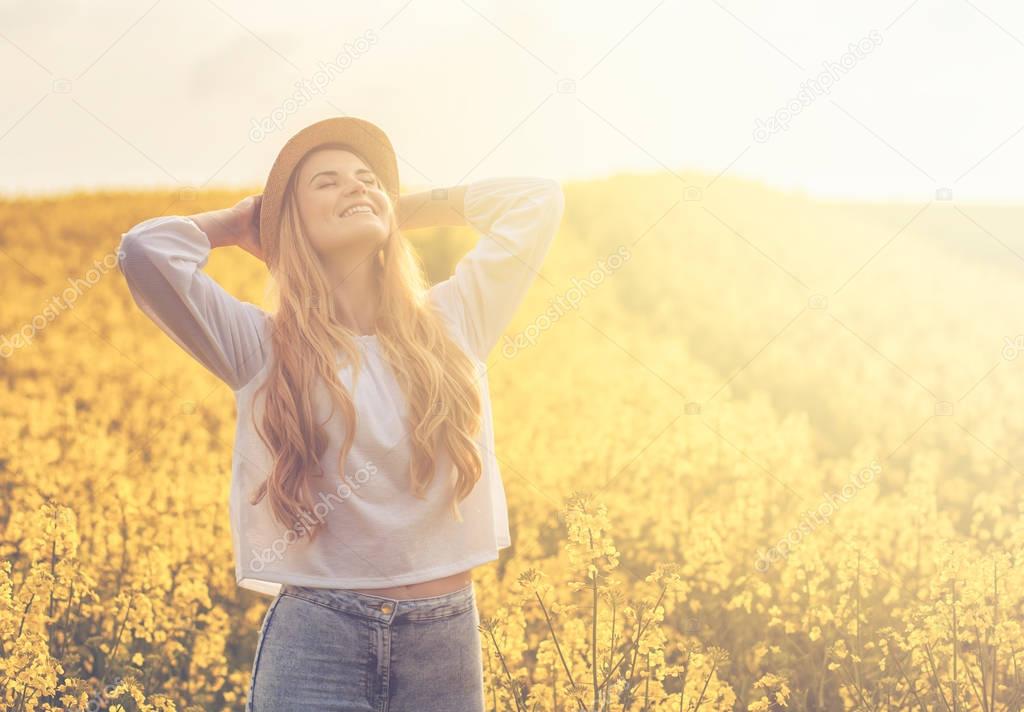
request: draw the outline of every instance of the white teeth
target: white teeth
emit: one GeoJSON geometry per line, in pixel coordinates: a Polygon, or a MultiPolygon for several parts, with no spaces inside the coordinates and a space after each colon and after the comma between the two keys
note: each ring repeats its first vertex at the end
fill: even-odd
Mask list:
{"type": "Polygon", "coordinates": [[[358,206],[354,206],[350,208],[343,213],[341,217],[347,217],[357,212],[373,213],[373,210],[367,206],[362,205],[358,206]]]}

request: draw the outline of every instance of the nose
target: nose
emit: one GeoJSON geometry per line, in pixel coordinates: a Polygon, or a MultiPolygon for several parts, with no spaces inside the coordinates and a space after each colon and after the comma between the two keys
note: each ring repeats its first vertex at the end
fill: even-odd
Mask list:
{"type": "Polygon", "coordinates": [[[367,193],[367,187],[364,181],[358,178],[354,178],[349,181],[353,184],[345,191],[349,194],[356,192],[357,193],[367,193]]]}

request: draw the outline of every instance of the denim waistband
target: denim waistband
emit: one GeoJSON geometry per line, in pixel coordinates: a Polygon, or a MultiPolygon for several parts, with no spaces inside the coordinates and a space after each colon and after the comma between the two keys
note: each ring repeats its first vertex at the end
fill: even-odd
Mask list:
{"type": "Polygon", "coordinates": [[[398,619],[409,620],[428,620],[444,618],[468,611],[475,605],[475,593],[473,581],[459,589],[448,593],[433,596],[407,599],[399,599],[363,593],[354,590],[308,587],[285,584],[281,587],[280,594],[304,600],[343,612],[362,616],[385,623],[390,623],[398,619]]]}

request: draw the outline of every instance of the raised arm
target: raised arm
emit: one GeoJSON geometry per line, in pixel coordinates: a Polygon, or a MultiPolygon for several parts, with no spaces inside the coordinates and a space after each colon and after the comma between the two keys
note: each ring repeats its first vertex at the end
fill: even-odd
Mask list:
{"type": "Polygon", "coordinates": [[[537,275],[560,225],[564,209],[564,197],[560,184],[552,179],[533,177],[501,177],[478,180],[467,184],[464,195],[464,216],[481,235],[474,247],[458,261],[451,277],[433,286],[431,291],[441,308],[453,310],[463,324],[468,343],[477,359],[485,360],[508,326],[537,275]]]}
{"type": "Polygon", "coordinates": [[[260,370],[267,356],[266,343],[267,314],[256,305],[235,298],[203,270],[212,247],[209,236],[192,218],[184,216],[162,216],[144,220],[122,235],[118,253],[119,268],[135,301],[143,312],[176,343],[234,390],[240,389],[260,370]]]}

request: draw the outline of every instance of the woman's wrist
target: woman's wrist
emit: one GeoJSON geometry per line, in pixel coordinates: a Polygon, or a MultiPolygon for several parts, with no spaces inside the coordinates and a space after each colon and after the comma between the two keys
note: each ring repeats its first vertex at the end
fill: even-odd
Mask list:
{"type": "Polygon", "coordinates": [[[460,185],[444,188],[440,188],[401,195],[395,212],[400,229],[407,230],[445,226],[463,226],[468,224],[464,215],[464,198],[467,185],[460,185]]]}
{"type": "Polygon", "coordinates": [[[212,248],[230,246],[236,243],[238,234],[237,223],[237,215],[231,208],[202,212],[188,216],[207,236],[212,248]]]}

